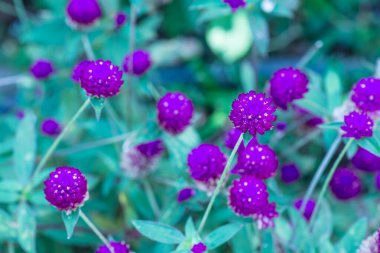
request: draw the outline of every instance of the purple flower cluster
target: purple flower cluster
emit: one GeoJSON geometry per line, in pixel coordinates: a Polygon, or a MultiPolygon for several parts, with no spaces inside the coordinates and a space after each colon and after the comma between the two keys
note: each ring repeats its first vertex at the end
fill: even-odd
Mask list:
{"type": "MultiPolygon", "coordinates": [[[[308,221],[310,221],[311,218],[315,208],[316,204],[314,200],[310,198],[306,204],[305,209],[303,213],[304,218],[308,221]]],[[[301,211],[301,208],[303,203],[303,199],[299,199],[294,202],[294,207],[299,211],[301,211]]]]}
{"type": "Polygon", "coordinates": [[[358,81],[358,83],[354,86],[353,91],[351,98],[356,105],[359,109],[365,112],[374,112],[380,110],[380,79],[372,77],[364,78],[358,81]]]}
{"type": "Polygon", "coordinates": [[[60,134],[62,130],[62,128],[58,121],[52,118],[48,118],[44,120],[43,121],[40,128],[42,133],[48,136],[54,137],[60,134]]]}
{"type": "Polygon", "coordinates": [[[133,75],[140,76],[142,75],[151,67],[152,63],[151,57],[149,53],[143,50],[137,50],[132,53],[133,54],[128,54],[125,58],[123,64],[123,68],[124,70],[128,75],[131,71],[133,75]],[[132,70],[131,69],[132,66],[132,70]]]}
{"type": "Polygon", "coordinates": [[[367,114],[363,113],[359,113],[354,111],[344,117],[344,122],[345,124],[340,128],[345,132],[343,136],[343,137],[354,138],[356,139],[360,139],[364,137],[372,137],[373,133],[373,129],[374,123],[373,121],[367,114]]]}
{"type": "Polygon", "coordinates": [[[376,253],[380,252],[380,229],[375,232],[375,233],[363,240],[356,253],[376,253]]]}
{"type": "Polygon", "coordinates": [[[195,194],[196,193],[194,189],[192,188],[185,188],[181,189],[178,193],[177,198],[177,202],[179,203],[184,202],[192,198],[195,194]]]}
{"type": "Polygon", "coordinates": [[[54,69],[53,65],[50,61],[43,59],[41,59],[34,62],[30,68],[30,72],[36,79],[40,80],[48,78],[54,71],[54,69]]]}
{"type": "Polygon", "coordinates": [[[88,26],[92,24],[102,16],[102,11],[99,4],[97,0],[70,0],[66,8],[66,12],[71,21],[75,24],[81,26],[88,26]]]}
{"type": "Polygon", "coordinates": [[[163,129],[172,134],[178,134],[184,131],[185,129],[190,123],[193,116],[193,105],[190,99],[189,99],[183,94],[179,92],[169,92],[165,95],[158,101],[157,106],[158,116],[157,114],[159,124],[163,129]]]}
{"type": "Polygon", "coordinates": [[[246,5],[246,1],[244,0],[224,0],[224,3],[228,4],[232,10],[232,11],[236,11],[239,8],[244,8],[246,5]]]}
{"type": "Polygon", "coordinates": [[[83,205],[87,198],[88,198],[87,181],[84,175],[78,169],[64,166],[65,167],[57,167],[54,171],[50,173],[49,178],[44,181],[45,188],[44,189],[45,197],[48,202],[60,210],[69,213],[74,210],[83,205]]]}
{"type": "Polygon", "coordinates": [[[352,158],[352,163],[355,167],[356,168],[362,171],[369,172],[373,172],[380,171],[380,157],[379,157],[372,153],[360,147],[359,147],[357,151],[353,157],[352,158]]]}
{"type": "Polygon", "coordinates": [[[300,171],[296,164],[292,164],[286,164],[281,167],[280,172],[281,179],[284,183],[288,184],[296,182],[301,176],[300,171]]]}
{"type": "MultiPolygon", "coordinates": [[[[111,241],[110,244],[113,249],[114,253],[129,253],[131,252],[128,245],[123,242],[117,242],[111,241]]],[[[102,245],[97,249],[96,253],[111,253],[107,246],[106,245],[102,245]]]]}
{"type": "Polygon", "coordinates": [[[127,15],[123,12],[118,12],[115,16],[114,20],[116,29],[120,28],[121,27],[126,23],[127,19],[127,15]]]}
{"type": "Polygon", "coordinates": [[[288,68],[282,68],[275,72],[269,82],[270,84],[270,94],[273,99],[276,105],[285,110],[287,109],[288,104],[293,102],[295,100],[303,98],[305,93],[308,91],[308,85],[309,81],[307,77],[303,72],[297,69],[290,67],[288,68]]]}
{"type": "Polygon", "coordinates": [[[330,188],[333,193],[337,199],[342,200],[348,200],[354,198],[360,194],[362,187],[361,181],[354,171],[351,170],[346,168],[340,168],[336,170],[330,183],[330,188]]]}
{"type": "Polygon", "coordinates": [[[79,62],[74,68],[71,76],[73,81],[80,83],[81,78],[83,71],[93,62],[88,60],[84,60],[80,62],[79,62]]]}
{"type": "Polygon", "coordinates": [[[194,253],[202,253],[206,252],[207,248],[207,246],[201,242],[200,243],[194,244],[191,249],[191,252],[194,253]]]}

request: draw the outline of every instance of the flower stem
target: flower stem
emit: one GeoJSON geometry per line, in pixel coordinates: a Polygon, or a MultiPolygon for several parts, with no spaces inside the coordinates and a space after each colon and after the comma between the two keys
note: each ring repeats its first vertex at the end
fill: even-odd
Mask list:
{"type": "Polygon", "coordinates": [[[318,197],[315,208],[312,214],[309,225],[309,228],[312,228],[316,217],[316,215],[321,204],[323,198],[326,192],[328,186],[339,164],[352,143],[354,139],[352,137],[346,144],[335,161],[323,185],[318,197]]]}
{"type": "Polygon", "coordinates": [[[323,46],[324,45],[323,41],[317,40],[314,44],[306,53],[300,60],[296,65],[296,67],[301,69],[305,67],[314,57],[323,46]]]}
{"type": "Polygon", "coordinates": [[[88,34],[84,33],[82,35],[82,41],[86,56],[89,60],[95,60],[95,54],[92,47],[88,37],[88,34]]]}
{"type": "Polygon", "coordinates": [[[145,179],[146,180],[141,180],[142,185],[147,196],[147,198],[154,214],[156,218],[160,217],[160,213],[161,213],[153,191],[151,186],[149,182],[145,179]]]}
{"type": "Polygon", "coordinates": [[[13,0],[13,1],[17,15],[23,27],[23,29],[25,29],[29,27],[29,22],[28,18],[24,4],[22,0],[13,0]]]}
{"type": "Polygon", "coordinates": [[[114,249],[113,248],[110,244],[109,242],[105,237],[98,229],[90,220],[82,211],[83,210],[79,210],[79,215],[82,219],[89,227],[98,237],[107,247],[110,251],[110,252],[114,253],[114,249]]]}
{"type": "Polygon", "coordinates": [[[204,227],[213,205],[219,193],[229,171],[236,153],[243,139],[243,134],[241,134],[232,151],[227,162],[227,163],[221,176],[214,191],[209,203],[204,214],[197,232],[198,232],[199,235],[202,231],[204,227]]]}

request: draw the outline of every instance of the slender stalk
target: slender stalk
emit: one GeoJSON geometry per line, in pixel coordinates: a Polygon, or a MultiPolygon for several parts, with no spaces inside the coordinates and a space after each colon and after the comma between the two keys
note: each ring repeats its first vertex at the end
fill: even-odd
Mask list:
{"type": "Polygon", "coordinates": [[[142,185],[147,196],[148,200],[149,203],[156,218],[158,218],[159,217],[161,212],[155,197],[154,194],[154,193],[150,184],[147,180],[141,180],[142,185]]]}
{"type": "Polygon", "coordinates": [[[352,143],[354,139],[352,137],[346,144],[335,161],[323,185],[318,197],[315,208],[313,212],[310,220],[309,227],[311,229],[315,220],[316,216],[317,213],[321,204],[323,198],[326,192],[328,186],[331,180],[331,179],[335,172],[339,164],[347,151],[352,143]]]}
{"type": "Polygon", "coordinates": [[[92,47],[88,37],[88,34],[84,33],[82,35],[82,43],[85,51],[86,57],[90,60],[95,60],[95,54],[92,47]]]}
{"type": "Polygon", "coordinates": [[[223,172],[219,180],[215,189],[208,205],[204,214],[197,232],[198,232],[199,235],[202,231],[206,223],[208,217],[211,211],[213,205],[219,193],[229,171],[236,153],[243,139],[243,134],[241,134],[233,149],[232,153],[231,153],[223,172]]]}
{"type": "Polygon", "coordinates": [[[136,11],[133,5],[131,3],[130,12],[130,20],[129,41],[129,51],[131,55],[130,60],[128,64],[129,73],[128,74],[128,78],[127,85],[128,83],[127,98],[127,106],[128,110],[127,119],[127,128],[130,129],[132,128],[133,114],[134,109],[133,111],[132,109],[133,105],[133,54],[135,41],[135,37],[136,15],[136,11]]]}
{"type": "Polygon", "coordinates": [[[25,76],[23,75],[15,75],[17,76],[13,76],[0,78],[0,87],[2,86],[6,86],[16,84],[25,78],[25,76]]]}
{"type": "Polygon", "coordinates": [[[110,252],[114,253],[114,249],[113,248],[110,244],[109,242],[105,237],[98,229],[90,220],[82,211],[83,210],[79,210],[79,215],[82,219],[89,227],[98,237],[107,247],[110,251],[110,252]]]}
{"type": "Polygon", "coordinates": [[[305,67],[314,57],[323,46],[324,45],[323,41],[317,40],[314,44],[306,53],[300,60],[296,65],[296,67],[301,69],[305,67]]]}
{"type": "Polygon", "coordinates": [[[13,0],[13,1],[17,15],[24,29],[28,28],[29,26],[29,22],[28,18],[24,4],[22,0],[13,0]]]}

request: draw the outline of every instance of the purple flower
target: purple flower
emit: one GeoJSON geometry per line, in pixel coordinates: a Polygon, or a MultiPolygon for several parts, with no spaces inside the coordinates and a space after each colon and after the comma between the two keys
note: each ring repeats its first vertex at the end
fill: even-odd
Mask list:
{"type": "Polygon", "coordinates": [[[87,181],[85,177],[81,172],[81,171],[75,168],[63,166],[64,167],[57,167],[54,171],[50,173],[49,178],[44,181],[45,186],[44,191],[46,200],[52,205],[62,211],[66,211],[68,213],[74,210],[83,205],[83,203],[87,200],[88,196],[87,185],[87,181]]]}
{"type": "Polygon", "coordinates": [[[246,1],[244,0],[224,0],[224,3],[228,4],[232,10],[232,11],[236,11],[238,8],[242,8],[246,7],[246,1]]]}
{"type": "Polygon", "coordinates": [[[237,163],[231,172],[235,174],[251,176],[255,176],[256,178],[265,180],[275,175],[278,164],[278,160],[276,155],[274,151],[270,149],[268,145],[262,145],[258,144],[256,140],[252,139],[247,145],[245,149],[239,153],[237,163]]]}
{"type": "Polygon", "coordinates": [[[356,153],[355,154],[352,158],[352,163],[355,167],[356,168],[363,171],[370,172],[380,171],[380,157],[379,157],[372,153],[360,147],[359,147],[356,153]]]}
{"type": "Polygon", "coordinates": [[[151,57],[149,53],[143,50],[137,50],[132,53],[133,54],[129,54],[125,57],[124,61],[123,66],[124,71],[129,74],[131,70],[130,71],[131,64],[132,66],[132,73],[137,76],[141,76],[142,75],[151,67],[152,63],[151,57]]]}
{"type": "Polygon", "coordinates": [[[294,164],[286,164],[281,167],[281,171],[280,176],[281,174],[281,179],[284,183],[288,184],[296,182],[300,177],[301,175],[298,167],[294,164]]]}
{"type": "Polygon", "coordinates": [[[179,92],[169,92],[161,98],[157,103],[158,119],[160,125],[163,129],[172,134],[178,134],[184,131],[187,126],[189,125],[193,115],[193,105],[190,99],[189,99],[183,94],[179,92]]]}
{"type": "Polygon", "coordinates": [[[122,72],[118,66],[114,65],[111,61],[98,60],[90,63],[83,71],[80,79],[81,83],[81,87],[85,90],[88,96],[105,98],[114,96],[118,94],[122,85],[123,85],[122,72]]]}
{"type": "Polygon", "coordinates": [[[239,94],[238,99],[234,100],[232,104],[232,109],[229,116],[230,119],[236,128],[245,133],[248,131],[251,135],[256,136],[256,133],[263,134],[267,131],[272,129],[273,127],[272,123],[276,120],[276,116],[272,114],[276,111],[276,107],[272,103],[272,98],[266,98],[264,93],[257,93],[254,91],[249,91],[251,92],[239,94]]]}
{"type": "Polygon", "coordinates": [[[252,176],[243,176],[239,179],[237,179],[232,182],[232,185],[229,190],[229,205],[234,212],[239,215],[247,217],[251,216],[258,221],[259,227],[260,228],[268,227],[273,225],[273,218],[277,217],[278,215],[275,209],[275,203],[268,203],[268,193],[267,188],[264,182],[252,176]]]}
{"type": "Polygon", "coordinates": [[[344,117],[344,122],[345,124],[340,128],[346,133],[342,136],[345,137],[359,139],[363,138],[364,137],[372,137],[373,133],[373,129],[374,123],[371,118],[367,115],[363,113],[353,112],[351,112],[351,113],[345,116],[344,117]]]}
{"type": "Polygon", "coordinates": [[[99,4],[97,0],[70,0],[66,8],[66,12],[71,21],[76,24],[84,26],[87,26],[92,24],[103,15],[99,4]]]}
{"type": "MultiPolygon", "coordinates": [[[[306,204],[305,209],[303,213],[304,218],[308,221],[310,221],[311,218],[315,208],[316,203],[315,202],[313,199],[309,199],[307,203],[306,204]]],[[[299,211],[300,211],[302,206],[303,200],[304,199],[299,199],[294,202],[294,207],[299,211]]]]}
{"type": "Polygon", "coordinates": [[[380,110],[380,79],[372,77],[364,78],[358,81],[358,82],[353,88],[353,93],[351,99],[356,105],[359,109],[365,112],[372,112],[380,110]]]}
{"type": "Polygon", "coordinates": [[[375,232],[375,233],[363,240],[359,248],[356,252],[357,253],[379,253],[380,251],[380,229],[375,232]]]}
{"type": "Polygon", "coordinates": [[[192,188],[185,188],[181,189],[178,193],[177,198],[177,202],[180,203],[188,200],[192,198],[195,194],[196,193],[194,189],[192,188]]]}
{"type": "MultiPolygon", "coordinates": [[[[114,253],[130,253],[130,250],[128,245],[123,242],[115,242],[111,241],[110,244],[114,251],[114,253]]],[[[107,246],[106,245],[102,245],[97,249],[96,253],[111,253],[107,246]]]]}
{"type": "Polygon", "coordinates": [[[317,127],[319,125],[324,123],[324,122],[323,118],[316,116],[313,117],[305,122],[306,125],[310,127],[317,127]]]}
{"type": "Polygon", "coordinates": [[[19,119],[23,119],[25,115],[25,112],[22,110],[17,110],[16,113],[16,117],[19,119]]]}
{"type": "Polygon", "coordinates": [[[330,189],[337,199],[342,200],[348,200],[354,198],[360,194],[362,187],[360,178],[357,176],[355,172],[346,168],[339,168],[334,174],[330,183],[330,189]]]}
{"type": "Polygon", "coordinates": [[[191,249],[191,252],[194,253],[202,253],[206,252],[207,248],[207,246],[201,242],[198,243],[193,245],[191,249]]]}
{"type": "Polygon", "coordinates": [[[54,71],[54,68],[51,62],[47,60],[43,59],[40,59],[33,63],[30,69],[31,74],[37,79],[40,80],[48,78],[54,71]]]}
{"type": "Polygon", "coordinates": [[[161,155],[164,150],[164,146],[162,141],[159,138],[158,140],[150,141],[151,142],[142,143],[136,146],[136,148],[144,157],[148,159],[153,158],[157,156],[161,155]]]}
{"type": "Polygon", "coordinates": [[[278,122],[276,126],[277,130],[281,131],[285,131],[287,127],[287,124],[284,122],[278,122]]]}
{"type": "Polygon", "coordinates": [[[378,191],[379,190],[380,192],[380,172],[377,172],[375,179],[375,185],[378,191]]]}
{"type": "Polygon", "coordinates": [[[118,28],[119,28],[124,25],[127,19],[127,15],[123,12],[118,12],[115,16],[115,20],[114,18],[115,23],[115,27],[118,28]]]}
{"type": "MultiPolygon", "coordinates": [[[[243,134],[241,131],[235,128],[231,128],[226,134],[224,139],[224,143],[227,148],[231,150],[234,148],[241,134],[243,134]]],[[[244,140],[243,140],[240,145],[238,149],[238,152],[244,150],[244,140]]]]}
{"type": "Polygon", "coordinates": [[[48,118],[44,120],[43,121],[40,128],[42,133],[48,136],[54,137],[60,134],[62,130],[62,128],[58,121],[52,118],[48,118]]]}
{"type": "Polygon", "coordinates": [[[290,67],[288,68],[282,68],[275,72],[270,80],[270,94],[275,104],[285,110],[287,109],[287,105],[295,100],[303,98],[305,93],[308,91],[308,85],[309,81],[306,75],[298,69],[290,67]]]}
{"type": "Polygon", "coordinates": [[[72,72],[72,80],[73,80],[79,84],[82,76],[83,71],[93,62],[88,60],[83,60],[75,66],[72,72]]]}
{"type": "Polygon", "coordinates": [[[197,181],[205,184],[208,186],[213,185],[219,178],[223,172],[226,164],[227,159],[224,153],[217,146],[210,144],[202,144],[195,148],[189,153],[187,161],[189,169],[189,172],[192,178],[197,181]]]}

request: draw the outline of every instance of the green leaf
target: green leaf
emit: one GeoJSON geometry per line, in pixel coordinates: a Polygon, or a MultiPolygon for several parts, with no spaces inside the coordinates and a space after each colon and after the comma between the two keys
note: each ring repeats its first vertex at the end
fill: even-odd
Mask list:
{"type": "Polygon", "coordinates": [[[96,118],[99,122],[101,115],[102,111],[104,107],[104,105],[105,99],[103,98],[91,97],[90,102],[91,100],[91,104],[95,112],[96,118]]]}
{"type": "Polygon", "coordinates": [[[189,217],[186,223],[185,228],[185,234],[187,238],[191,238],[197,234],[194,224],[193,219],[190,217],[189,217]]]}
{"type": "Polygon", "coordinates": [[[324,82],[324,86],[327,97],[327,107],[330,112],[334,112],[332,111],[337,107],[341,105],[342,101],[342,82],[340,78],[338,73],[333,69],[329,69],[326,75],[324,82]]]}
{"type": "Polygon", "coordinates": [[[62,211],[61,213],[62,215],[62,219],[64,223],[66,229],[67,235],[67,239],[70,239],[74,231],[74,229],[78,221],[79,217],[79,208],[75,210],[68,214],[66,211],[62,211]]]}
{"type": "Polygon", "coordinates": [[[368,226],[368,222],[366,218],[363,218],[359,220],[353,225],[350,228],[344,236],[339,242],[338,245],[338,249],[340,249],[336,252],[342,252],[346,253],[355,252],[355,250],[357,250],[365,236],[368,226]]]}
{"type": "Polygon", "coordinates": [[[185,236],[180,231],[175,228],[165,224],[156,222],[139,220],[135,220],[133,221],[132,222],[133,226],[143,235],[148,238],[155,241],[166,244],[178,244],[185,240],[185,236]]]}
{"type": "Polygon", "coordinates": [[[6,212],[5,211],[0,209],[0,241],[3,239],[12,239],[17,237],[17,232],[16,225],[13,221],[11,216],[6,212]]]}
{"type": "Polygon", "coordinates": [[[333,122],[329,123],[326,123],[318,125],[319,128],[326,129],[334,129],[339,130],[340,128],[343,124],[343,122],[333,122]]]}
{"type": "Polygon", "coordinates": [[[333,227],[333,222],[331,210],[327,202],[325,201],[324,201],[321,206],[320,210],[317,215],[313,228],[312,235],[313,240],[317,242],[319,242],[323,241],[331,236],[333,227]]]}
{"type": "Polygon", "coordinates": [[[233,224],[228,224],[218,228],[212,232],[204,239],[204,243],[207,245],[207,249],[210,250],[214,249],[218,247],[228,241],[243,227],[243,223],[231,223],[233,224]]]}
{"type": "Polygon", "coordinates": [[[373,138],[364,138],[355,141],[359,146],[374,154],[378,156],[380,156],[380,144],[376,137],[371,137],[373,138]]]}
{"type": "Polygon", "coordinates": [[[189,8],[191,10],[199,10],[201,9],[219,7],[225,5],[222,1],[218,0],[194,0],[191,4],[189,8]]]}
{"type": "Polygon", "coordinates": [[[256,82],[255,78],[256,74],[253,67],[250,63],[249,61],[244,61],[240,66],[240,77],[244,91],[247,92],[254,89],[257,84],[254,82],[256,82]]]}
{"type": "Polygon", "coordinates": [[[20,245],[26,252],[30,253],[34,253],[35,252],[35,248],[36,226],[36,222],[34,214],[32,210],[27,204],[24,203],[19,205],[17,216],[17,220],[18,228],[17,235],[18,241],[20,245]]]}
{"type": "Polygon", "coordinates": [[[33,170],[36,152],[36,133],[35,126],[36,118],[34,114],[30,113],[26,113],[25,117],[21,121],[18,127],[15,140],[14,146],[14,150],[13,159],[14,169],[18,177],[22,184],[26,184],[30,177],[33,170]]]}
{"type": "Polygon", "coordinates": [[[275,252],[274,241],[273,236],[271,230],[265,230],[263,231],[262,248],[261,253],[273,253],[275,252]]]}
{"type": "Polygon", "coordinates": [[[15,180],[3,180],[1,181],[0,182],[0,191],[21,191],[23,188],[19,181],[15,180]]]}
{"type": "Polygon", "coordinates": [[[6,191],[2,190],[1,192],[0,190],[0,203],[13,203],[17,202],[20,198],[20,193],[12,191],[6,191]]]}
{"type": "Polygon", "coordinates": [[[259,13],[254,13],[250,18],[250,26],[253,37],[253,42],[255,47],[260,55],[265,56],[267,55],[269,43],[269,29],[268,24],[265,18],[259,13]]]}

